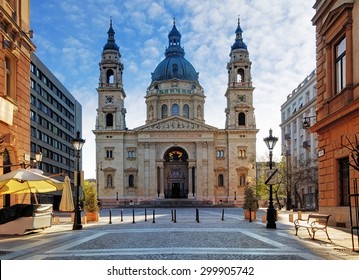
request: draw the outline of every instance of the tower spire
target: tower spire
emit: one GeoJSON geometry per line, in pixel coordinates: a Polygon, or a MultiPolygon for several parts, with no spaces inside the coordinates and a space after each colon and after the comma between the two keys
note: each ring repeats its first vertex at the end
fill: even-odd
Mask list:
{"type": "Polygon", "coordinates": [[[237,28],[235,32],[236,35],[235,42],[232,46],[232,50],[237,49],[243,49],[247,50],[247,45],[243,42],[243,38],[242,36],[243,30],[241,29],[240,22],[240,17],[238,14],[238,21],[237,28]]]}

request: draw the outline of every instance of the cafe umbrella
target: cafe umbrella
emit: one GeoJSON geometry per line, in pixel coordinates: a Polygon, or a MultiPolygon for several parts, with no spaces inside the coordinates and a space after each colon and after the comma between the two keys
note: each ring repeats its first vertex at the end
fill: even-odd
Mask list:
{"type": "Polygon", "coordinates": [[[18,194],[33,193],[36,201],[36,197],[35,193],[44,193],[56,191],[64,189],[64,182],[59,181],[49,177],[43,175],[41,170],[35,169],[18,169],[0,176],[0,195],[7,194],[18,194]]]}
{"type": "Polygon", "coordinates": [[[64,187],[62,191],[62,195],[59,208],[60,211],[69,212],[74,210],[74,204],[72,192],[71,187],[70,179],[67,175],[65,178],[65,180],[64,187]]]}

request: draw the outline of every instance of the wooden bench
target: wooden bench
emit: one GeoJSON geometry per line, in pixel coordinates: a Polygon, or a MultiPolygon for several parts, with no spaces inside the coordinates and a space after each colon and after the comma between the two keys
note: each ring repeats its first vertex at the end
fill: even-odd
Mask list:
{"type": "Polygon", "coordinates": [[[313,240],[315,237],[315,233],[319,230],[321,230],[325,232],[327,236],[327,238],[331,241],[328,234],[327,229],[328,221],[331,215],[319,214],[313,213],[315,214],[309,214],[307,219],[296,219],[294,222],[296,233],[295,235],[297,236],[298,230],[300,228],[306,228],[310,236],[313,240]]]}

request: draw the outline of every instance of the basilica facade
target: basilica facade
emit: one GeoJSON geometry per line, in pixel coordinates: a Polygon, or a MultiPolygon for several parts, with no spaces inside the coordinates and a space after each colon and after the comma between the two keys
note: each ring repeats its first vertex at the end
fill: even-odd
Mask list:
{"type": "Polygon", "coordinates": [[[232,204],[240,206],[243,201],[244,186],[255,184],[256,136],[257,132],[253,104],[253,89],[251,75],[251,63],[247,47],[242,38],[242,30],[238,19],[234,43],[230,48],[230,57],[227,64],[228,78],[227,90],[222,94],[227,101],[225,112],[225,128],[221,129],[205,123],[204,115],[205,105],[205,91],[199,81],[199,76],[194,67],[185,57],[184,50],[181,45],[181,35],[174,21],[172,29],[168,35],[168,46],[165,52],[165,57],[155,68],[145,96],[146,110],[146,120],[142,126],[132,129],[126,128],[125,89],[122,79],[124,66],[121,62],[121,56],[119,48],[115,41],[115,33],[111,23],[108,32],[108,39],[101,54],[96,126],[94,130],[96,146],[97,185],[99,198],[103,205],[126,204],[137,204],[149,201],[159,202],[173,199],[180,200],[204,201],[213,204],[232,204]]]}

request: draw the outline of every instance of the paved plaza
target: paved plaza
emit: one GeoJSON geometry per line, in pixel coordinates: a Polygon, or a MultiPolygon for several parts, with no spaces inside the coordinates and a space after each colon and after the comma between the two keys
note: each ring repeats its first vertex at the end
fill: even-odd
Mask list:
{"type": "Polygon", "coordinates": [[[195,208],[180,208],[176,209],[162,208],[155,209],[129,208],[122,209],[116,208],[111,210],[107,209],[102,209],[100,221],[95,223],[88,223],[83,225],[83,230],[73,231],[69,213],[54,213],[60,216],[60,223],[45,230],[20,236],[0,236],[0,259],[5,260],[142,260],[359,260],[359,254],[352,251],[352,243],[351,234],[344,229],[332,228],[327,229],[332,242],[328,240],[324,232],[317,232],[315,241],[311,239],[305,229],[300,229],[297,237],[293,225],[288,218],[288,212],[280,212],[277,224],[277,229],[267,229],[262,220],[263,211],[257,211],[257,220],[250,222],[244,219],[243,210],[238,208],[199,208],[197,213],[195,208]]]}

